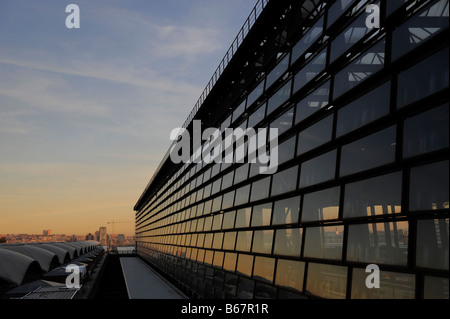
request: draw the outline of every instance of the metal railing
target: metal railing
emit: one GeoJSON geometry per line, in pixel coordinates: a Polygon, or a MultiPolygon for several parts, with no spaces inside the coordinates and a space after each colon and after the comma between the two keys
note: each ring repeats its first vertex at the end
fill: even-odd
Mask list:
{"type": "MultiPolygon", "coordinates": [[[[219,65],[201,94],[194,107],[185,121],[182,127],[187,128],[193,119],[220,77],[228,64],[242,43],[256,21],[270,0],[258,0],[256,4],[247,18],[219,65]]],[[[159,171],[170,155],[170,151],[175,142],[175,140],[170,146],[145,189],[142,195],[146,193],[159,171]]],[[[138,199],[138,203],[141,201],[142,197],[138,199]]]]}

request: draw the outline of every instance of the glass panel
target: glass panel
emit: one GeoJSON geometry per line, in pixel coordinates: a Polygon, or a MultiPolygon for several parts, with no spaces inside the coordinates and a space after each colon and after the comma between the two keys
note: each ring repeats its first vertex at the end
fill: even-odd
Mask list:
{"type": "Polygon", "coordinates": [[[449,270],[449,218],[443,219],[435,219],[419,220],[417,223],[417,237],[416,260],[416,265],[420,267],[438,269],[449,270]]]}
{"type": "Polygon", "coordinates": [[[292,80],[290,80],[285,84],[275,93],[269,98],[267,108],[267,115],[268,115],[289,99],[291,92],[291,84],[292,80]]]}
{"type": "Polygon", "coordinates": [[[294,136],[278,145],[278,164],[281,164],[293,158],[295,154],[295,150],[296,136],[294,136]]]}
{"type": "Polygon", "coordinates": [[[282,60],[278,62],[278,63],[267,76],[266,81],[266,88],[268,88],[286,71],[289,65],[289,62],[290,54],[287,54],[282,60]]]}
{"type": "Polygon", "coordinates": [[[324,154],[307,161],[301,164],[300,183],[300,188],[312,185],[333,179],[335,177],[336,155],[337,154],[336,149],[332,151],[324,154]]]}
{"type": "Polygon", "coordinates": [[[253,278],[271,283],[272,283],[273,279],[275,264],[275,259],[273,258],[255,256],[255,263],[253,273],[253,278]]]}
{"type": "Polygon", "coordinates": [[[246,164],[241,166],[236,169],[234,185],[235,183],[235,185],[247,179],[248,177],[249,168],[249,164],[246,164]]]}
{"type": "Polygon", "coordinates": [[[221,187],[221,184],[222,178],[221,178],[217,179],[217,180],[213,182],[212,191],[211,193],[212,195],[215,194],[220,191],[221,187]]]}
{"type": "Polygon", "coordinates": [[[404,129],[404,140],[403,155],[405,158],[441,149],[449,146],[449,104],[447,104],[430,110],[405,120],[404,129]]]}
{"type": "Polygon", "coordinates": [[[292,127],[294,111],[293,107],[291,108],[276,119],[270,124],[270,128],[277,128],[278,130],[278,135],[280,135],[292,127]]]}
{"type": "Polygon", "coordinates": [[[270,224],[271,217],[272,211],[272,203],[268,203],[259,205],[253,207],[253,210],[251,224],[252,227],[269,226],[270,224]]]}
{"type": "Polygon", "coordinates": [[[250,93],[249,94],[247,100],[247,108],[251,107],[251,106],[261,95],[264,91],[264,81],[262,81],[262,82],[258,84],[256,88],[250,93]]]}
{"type": "Polygon", "coordinates": [[[212,211],[210,212],[215,212],[220,211],[222,202],[222,196],[219,196],[213,199],[212,207],[212,211]]]}
{"type": "Polygon", "coordinates": [[[246,101],[244,101],[246,100],[242,101],[240,105],[233,111],[232,118],[232,122],[235,122],[238,117],[245,111],[245,107],[246,101]]]}
{"type": "Polygon", "coordinates": [[[295,75],[293,92],[296,92],[302,88],[324,70],[326,63],[327,51],[328,50],[324,49],[315,57],[302,69],[295,75]]]}
{"type": "Polygon", "coordinates": [[[249,198],[250,186],[251,185],[247,185],[240,188],[236,191],[235,202],[235,206],[248,203],[249,198]]]}
{"type": "Polygon", "coordinates": [[[411,211],[424,210],[449,209],[449,161],[444,161],[423,166],[417,167],[411,169],[409,207],[411,211]]]}
{"type": "Polygon", "coordinates": [[[225,275],[224,290],[225,293],[232,296],[235,296],[237,292],[237,288],[238,276],[232,274],[227,272],[225,275]]]}
{"type": "Polygon", "coordinates": [[[277,266],[277,270],[275,284],[282,287],[291,288],[300,292],[304,291],[303,290],[303,286],[305,267],[305,263],[303,262],[288,260],[278,259],[277,266]]]}
{"type": "Polygon", "coordinates": [[[214,251],[208,250],[207,250],[205,254],[204,263],[208,265],[212,265],[214,251]]]}
{"type": "Polygon", "coordinates": [[[342,250],[344,227],[342,226],[328,226],[324,227],[312,227],[306,228],[305,232],[305,245],[304,256],[308,257],[325,259],[329,259],[340,260],[342,257],[342,250]]]}
{"type": "Polygon", "coordinates": [[[345,194],[343,210],[343,214],[344,218],[361,217],[401,213],[402,176],[401,172],[391,174],[385,175],[349,184],[345,188],[345,194]]]}
{"type": "Polygon", "coordinates": [[[274,251],[274,254],[279,255],[299,257],[300,256],[302,241],[302,235],[303,231],[302,228],[289,228],[285,229],[277,229],[276,232],[274,251]]]}
{"type": "Polygon", "coordinates": [[[245,251],[249,252],[251,248],[252,236],[253,231],[240,231],[238,233],[236,245],[236,250],[239,251],[245,251]]]}
{"type": "Polygon", "coordinates": [[[289,198],[281,200],[275,202],[273,212],[273,216],[272,225],[278,225],[293,224],[298,222],[299,213],[300,207],[300,195],[295,197],[289,198]]]}
{"type": "Polygon", "coordinates": [[[333,124],[333,115],[331,115],[314,124],[299,133],[297,153],[299,155],[309,151],[331,140],[332,136],[333,124]]]}
{"type": "Polygon", "coordinates": [[[316,89],[310,94],[304,98],[297,104],[296,109],[296,115],[295,122],[296,124],[305,119],[319,110],[328,105],[330,89],[330,82],[329,80],[316,89]]]}
{"type": "Polygon", "coordinates": [[[336,135],[340,136],[357,129],[389,113],[390,105],[390,81],[389,81],[378,87],[354,101],[342,108],[338,110],[336,135]]]}
{"type": "Polygon", "coordinates": [[[255,125],[259,123],[265,118],[266,104],[267,103],[264,103],[253,112],[249,117],[248,123],[248,127],[255,127],[255,125]]]}
{"type": "Polygon", "coordinates": [[[233,207],[233,204],[235,192],[233,189],[233,191],[226,193],[223,197],[222,210],[225,210],[229,208],[233,207]]]}
{"type": "Polygon", "coordinates": [[[251,207],[247,207],[245,208],[239,209],[237,210],[236,219],[236,228],[242,228],[249,227],[250,223],[251,213],[252,210],[251,207]]]}
{"type": "Polygon", "coordinates": [[[327,26],[331,26],[343,13],[346,9],[350,7],[350,5],[356,0],[338,0],[330,6],[328,10],[328,17],[327,26]]]}
{"type": "Polygon", "coordinates": [[[213,233],[207,233],[205,236],[204,246],[202,247],[207,248],[211,248],[212,246],[213,237],[213,233]]]}
{"type": "Polygon", "coordinates": [[[229,271],[233,272],[235,271],[237,256],[237,254],[235,253],[226,252],[225,255],[223,266],[223,269],[229,271]]]}
{"type": "Polygon", "coordinates": [[[271,192],[271,196],[274,196],[295,190],[297,186],[298,166],[293,167],[289,168],[274,174],[271,192]]]}
{"type": "Polygon", "coordinates": [[[255,284],[254,297],[256,299],[273,299],[277,298],[277,289],[273,286],[271,284],[264,284],[260,282],[256,282],[255,284]]]}
{"type": "Polygon", "coordinates": [[[268,198],[269,194],[270,186],[270,176],[252,183],[251,196],[251,201],[256,201],[262,199],[268,198]]]}
{"type": "Polygon", "coordinates": [[[363,13],[345,30],[341,33],[332,41],[331,46],[330,59],[330,63],[336,60],[340,56],[347,51],[356,43],[360,40],[371,31],[366,25],[367,14],[363,13]]]}
{"type": "Polygon", "coordinates": [[[395,1],[386,1],[386,16],[389,16],[403,5],[407,2],[409,1],[407,0],[399,0],[395,1]]]}
{"type": "Polygon", "coordinates": [[[203,231],[210,231],[212,226],[212,216],[209,216],[205,218],[205,222],[203,231]]]}
{"type": "Polygon", "coordinates": [[[407,263],[408,239],[408,222],[387,222],[385,223],[373,223],[349,226],[347,253],[347,260],[351,261],[369,263],[383,264],[400,265],[405,266],[407,263]]]}
{"type": "Polygon", "coordinates": [[[239,254],[238,258],[237,269],[236,268],[237,273],[239,273],[247,276],[251,276],[253,264],[253,255],[239,254]]]}
{"type": "MultiPolygon", "coordinates": [[[[449,19],[448,0],[442,0],[428,6],[414,15],[393,31],[392,40],[392,61],[394,61],[408,52],[419,46],[449,26],[449,19]]],[[[389,2],[397,2],[395,1],[386,1],[389,2]]]]}
{"type": "Polygon", "coordinates": [[[400,108],[425,97],[448,87],[449,83],[449,49],[448,47],[399,74],[398,81],[397,108],[400,108]]]}
{"type": "Polygon", "coordinates": [[[219,232],[215,233],[214,232],[214,237],[212,247],[214,249],[221,249],[222,247],[222,245],[224,234],[225,233],[219,232]]]}
{"type": "Polygon", "coordinates": [[[213,266],[217,267],[222,268],[223,263],[224,259],[224,253],[219,251],[215,251],[213,261],[213,266]]]}
{"type": "Polygon", "coordinates": [[[373,168],[395,161],[396,131],[395,125],[388,128],[363,138],[355,142],[346,145],[342,147],[340,175],[344,176],[373,168]]]}
{"type": "Polygon", "coordinates": [[[339,209],[340,187],[336,187],[327,189],[312,193],[306,194],[304,196],[301,221],[303,222],[316,221],[320,221],[332,219],[337,219],[339,216],[339,209]]]}
{"type": "Polygon", "coordinates": [[[223,176],[222,181],[222,190],[223,190],[233,185],[233,181],[234,171],[231,172],[223,176]]]}
{"type": "Polygon", "coordinates": [[[253,298],[255,282],[252,280],[247,279],[242,277],[239,277],[238,281],[238,285],[237,298],[240,299],[251,299],[253,298]]]}
{"type": "Polygon", "coordinates": [[[424,299],[449,299],[449,278],[435,277],[429,276],[425,276],[424,283],[424,299]]]}
{"type": "Polygon", "coordinates": [[[307,283],[306,287],[307,293],[324,298],[331,299],[343,299],[346,297],[347,275],[347,267],[341,266],[329,265],[313,263],[309,263],[307,277],[307,283]]]}
{"type": "Polygon", "coordinates": [[[388,271],[380,271],[379,284],[380,284],[379,288],[368,288],[366,285],[366,281],[368,274],[365,269],[357,268],[353,269],[352,279],[351,298],[354,299],[415,299],[415,275],[388,271]]]}
{"type": "Polygon", "coordinates": [[[273,241],[273,237],[274,231],[272,230],[257,230],[259,231],[254,231],[253,246],[252,252],[267,254],[271,254],[273,241]]]}
{"type": "Polygon", "coordinates": [[[224,234],[223,249],[226,250],[234,250],[235,248],[236,236],[236,232],[225,232],[224,234]]]}
{"type": "Polygon", "coordinates": [[[308,48],[322,35],[323,29],[324,20],[322,16],[308,31],[295,45],[292,50],[292,63],[305,53],[308,48]]]}
{"type": "Polygon", "coordinates": [[[212,230],[220,230],[222,227],[222,222],[224,214],[218,214],[213,217],[213,221],[212,230]]]}
{"type": "Polygon", "coordinates": [[[382,40],[370,48],[354,61],[352,62],[341,71],[336,74],[334,84],[334,99],[347,91],[361,83],[384,67],[385,51],[385,41],[382,40]]]}

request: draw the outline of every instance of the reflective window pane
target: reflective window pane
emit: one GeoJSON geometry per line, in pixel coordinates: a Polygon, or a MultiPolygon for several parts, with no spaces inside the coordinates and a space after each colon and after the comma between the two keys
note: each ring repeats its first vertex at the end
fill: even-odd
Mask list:
{"type": "Polygon", "coordinates": [[[274,204],[273,214],[272,221],[272,225],[281,225],[297,223],[299,214],[300,206],[300,195],[295,197],[289,198],[277,201],[274,204]]]}
{"type": "Polygon", "coordinates": [[[235,246],[236,239],[237,233],[235,232],[226,232],[224,233],[223,248],[225,250],[234,250],[235,246]]]}
{"type": "Polygon", "coordinates": [[[442,218],[440,219],[435,219],[419,220],[417,223],[417,237],[416,260],[416,265],[420,267],[438,269],[449,270],[449,218],[442,218]]]}
{"type": "Polygon", "coordinates": [[[234,224],[235,220],[236,211],[231,211],[224,214],[223,215],[223,224],[222,229],[229,229],[234,228],[234,224]]]}
{"type": "Polygon", "coordinates": [[[387,222],[385,223],[375,223],[352,225],[349,226],[347,253],[347,260],[357,262],[383,264],[398,265],[407,265],[408,239],[408,222],[387,222]]]}
{"type": "Polygon", "coordinates": [[[249,252],[251,248],[252,238],[252,231],[240,231],[238,233],[236,245],[236,250],[239,251],[245,251],[249,252]]]}
{"type": "Polygon", "coordinates": [[[309,151],[331,140],[332,136],[333,124],[333,115],[330,115],[316,123],[304,130],[299,133],[298,142],[297,154],[299,155],[309,151]]]}
{"type": "Polygon", "coordinates": [[[415,299],[415,275],[410,274],[386,271],[380,271],[379,282],[379,288],[368,288],[366,285],[366,280],[369,274],[363,268],[354,268],[352,276],[351,299],[415,299]]]}
{"type": "Polygon", "coordinates": [[[248,203],[250,190],[250,185],[247,185],[237,189],[235,197],[235,204],[233,205],[237,206],[239,205],[248,203]]]}
{"type": "Polygon", "coordinates": [[[251,276],[253,264],[253,258],[255,258],[251,255],[243,254],[239,254],[238,259],[237,267],[236,269],[237,273],[239,273],[247,276],[251,276]]]}
{"type": "Polygon", "coordinates": [[[251,107],[254,102],[259,98],[264,91],[264,87],[265,83],[263,80],[262,82],[258,84],[256,88],[250,93],[249,94],[247,98],[247,108],[251,107]]]}
{"type": "Polygon", "coordinates": [[[283,59],[279,61],[277,65],[270,71],[266,78],[266,88],[269,88],[275,81],[279,79],[279,78],[287,69],[289,65],[290,54],[287,54],[283,59]]]}
{"type": "Polygon", "coordinates": [[[418,167],[411,168],[410,187],[409,209],[412,211],[423,210],[449,209],[449,161],[444,161],[418,167]]]}
{"type": "Polygon", "coordinates": [[[342,250],[344,227],[342,226],[326,226],[324,227],[310,227],[305,229],[305,239],[304,256],[308,257],[325,259],[329,259],[340,260],[342,257],[342,250]]]}
{"type": "Polygon", "coordinates": [[[396,135],[396,126],[392,126],[388,128],[363,138],[355,142],[346,145],[342,147],[340,175],[343,176],[374,168],[394,161],[395,157],[396,135]]]}
{"type": "Polygon", "coordinates": [[[259,205],[253,207],[251,223],[251,227],[268,226],[270,225],[270,223],[272,212],[272,203],[268,203],[259,205]]]}
{"type": "Polygon", "coordinates": [[[291,288],[300,292],[303,290],[303,285],[305,268],[305,264],[304,262],[288,260],[278,259],[277,266],[277,271],[276,275],[275,284],[281,287],[291,288]]]}
{"type": "Polygon", "coordinates": [[[235,253],[226,252],[225,255],[223,265],[223,269],[227,270],[228,271],[234,272],[236,267],[237,254],[235,253]]]}
{"type": "Polygon", "coordinates": [[[224,195],[223,194],[222,210],[225,210],[229,208],[233,207],[234,198],[235,194],[235,193],[234,189],[233,191],[229,192],[224,195]]]}
{"type": "Polygon", "coordinates": [[[259,231],[254,231],[252,252],[258,253],[271,254],[272,250],[273,239],[274,231],[272,230],[257,230],[259,231]]]}
{"type": "Polygon", "coordinates": [[[276,173],[273,177],[272,187],[271,192],[271,196],[274,196],[295,190],[297,185],[298,170],[298,166],[295,166],[276,173]]]}
{"type": "Polygon", "coordinates": [[[265,118],[266,104],[266,102],[259,107],[249,116],[248,125],[250,127],[254,127],[265,118]]]}
{"type": "Polygon", "coordinates": [[[275,259],[273,258],[256,256],[255,258],[253,274],[253,278],[257,279],[271,283],[273,280],[275,264],[275,259]]]}
{"type": "Polygon", "coordinates": [[[234,184],[237,184],[247,179],[248,177],[249,168],[249,164],[244,164],[236,169],[234,184]]]}
{"type": "Polygon", "coordinates": [[[346,297],[347,277],[347,268],[348,267],[313,263],[309,263],[307,275],[307,281],[306,285],[307,293],[324,298],[331,299],[343,299],[346,297]]]}
{"type": "Polygon", "coordinates": [[[371,216],[393,214],[401,212],[402,176],[401,172],[385,175],[353,183],[346,185],[343,210],[343,214],[344,218],[371,216]]]}
{"type": "Polygon", "coordinates": [[[425,97],[448,87],[449,83],[449,49],[448,47],[399,74],[398,81],[397,108],[400,108],[425,97]]]}
{"type": "MultiPolygon", "coordinates": [[[[243,277],[239,277],[238,281],[237,296],[238,299],[252,299],[254,295],[254,291],[255,283],[254,281],[243,277]]],[[[247,275],[250,276],[250,275],[251,274],[247,275]]],[[[252,259],[253,261],[253,256],[252,259]]]]}
{"type": "Polygon", "coordinates": [[[306,194],[304,196],[302,208],[302,215],[301,220],[302,222],[319,221],[331,219],[337,219],[339,216],[339,209],[340,187],[335,187],[333,188],[327,189],[312,193],[306,194]]]}
{"type": "Polygon", "coordinates": [[[441,149],[449,146],[449,103],[422,113],[405,120],[404,129],[404,134],[403,155],[405,158],[433,151],[441,149]]]}
{"type": "Polygon", "coordinates": [[[292,80],[290,80],[285,84],[275,93],[269,98],[267,106],[267,116],[271,113],[289,99],[289,98],[291,94],[291,84],[292,80]]]}
{"type": "Polygon", "coordinates": [[[250,223],[251,214],[252,210],[251,207],[245,207],[247,208],[238,209],[236,213],[236,222],[235,227],[238,228],[242,228],[249,227],[250,223]]]}
{"type": "Polygon", "coordinates": [[[316,89],[310,94],[304,98],[297,104],[296,109],[296,113],[295,124],[300,122],[324,107],[328,105],[330,89],[330,81],[327,81],[316,89]]]}
{"type": "Polygon", "coordinates": [[[449,278],[436,277],[430,276],[425,276],[424,283],[424,299],[449,299],[449,278]]]}
{"type": "Polygon", "coordinates": [[[322,51],[310,61],[309,61],[307,65],[296,74],[294,78],[294,85],[293,92],[296,92],[302,88],[324,70],[326,64],[327,50],[325,49],[322,51]]]}
{"type": "Polygon", "coordinates": [[[292,49],[292,62],[296,61],[299,57],[303,55],[310,46],[322,35],[323,29],[324,20],[322,16],[307,32],[295,45],[292,49]]]}
{"type": "Polygon", "coordinates": [[[390,105],[390,81],[389,81],[378,87],[354,101],[342,108],[338,110],[336,135],[340,136],[359,128],[389,113],[390,105]]]}
{"type": "Polygon", "coordinates": [[[293,158],[295,154],[295,150],[296,136],[294,136],[279,144],[278,149],[278,164],[281,164],[293,158]]]}
{"type": "Polygon", "coordinates": [[[335,150],[314,158],[305,162],[301,164],[300,183],[300,188],[312,185],[329,180],[333,179],[335,177],[336,155],[336,150],[335,150]]]}
{"type": "Polygon", "coordinates": [[[270,128],[276,128],[278,131],[278,135],[280,135],[292,127],[294,111],[294,110],[293,106],[292,108],[285,112],[270,124],[270,128]]]}
{"type": "Polygon", "coordinates": [[[274,252],[275,255],[279,255],[299,257],[300,255],[302,242],[302,238],[303,228],[289,228],[285,229],[276,229],[274,252]]]}
{"type": "Polygon", "coordinates": [[[251,201],[255,201],[263,199],[268,198],[269,194],[270,186],[270,176],[252,183],[251,196],[250,202],[251,201]]]}

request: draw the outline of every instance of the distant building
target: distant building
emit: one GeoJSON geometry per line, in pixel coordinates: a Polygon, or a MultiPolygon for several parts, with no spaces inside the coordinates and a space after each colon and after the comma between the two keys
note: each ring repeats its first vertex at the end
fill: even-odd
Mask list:
{"type": "Polygon", "coordinates": [[[124,234],[118,234],[117,237],[117,243],[118,245],[122,245],[124,244],[126,239],[124,234]]]}
{"type": "Polygon", "coordinates": [[[52,235],[52,230],[43,230],[43,236],[48,236],[52,235]]]}
{"type": "Polygon", "coordinates": [[[90,233],[88,233],[85,238],[87,240],[94,240],[94,235],[93,235],[90,233]]]}
{"type": "Polygon", "coordinates": [[[102,244],[100,245],[106,245],[107,243],[107,228],[105,227],[100,227],[99,230],[99,237],[98,241],[102,244]]]}

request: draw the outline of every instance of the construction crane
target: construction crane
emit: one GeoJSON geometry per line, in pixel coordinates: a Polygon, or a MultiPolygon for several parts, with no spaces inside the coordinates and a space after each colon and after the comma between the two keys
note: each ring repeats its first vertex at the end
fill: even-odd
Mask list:
{"type": "Polygon", "coordinates": [[[107,224],[112,224],[113,229],[112,230],[112,235],[114,235],[114,225],[118,223],[130,223],[130,221],[116,221],[112,220],[114,221],[107,222],[107,224]]]}

